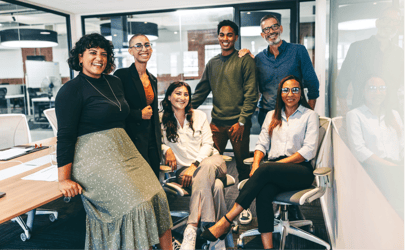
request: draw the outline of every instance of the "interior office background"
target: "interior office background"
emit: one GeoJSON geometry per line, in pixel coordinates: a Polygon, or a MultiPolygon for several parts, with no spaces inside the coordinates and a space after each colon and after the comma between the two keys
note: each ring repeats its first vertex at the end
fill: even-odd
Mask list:
{"type": "MultiPolygon", "coordinates": [[[[70,70],[66,62],[70,48],[82,35],[95,32],[103,34],[114,43],[117,68],[128,67],[133,61],[127,50],[128,36],[135,33],[136,25],[151,24],[158,31],[150,34],[154,54],[148,64],[148,70],[159,79],[159,95],[163,95],[169,83],[176,80],[186,81],[194,88],[198,82],[208,60],[220,52],[215,26],[223,19],[233,20],[242,28],[237,47],[250,49],[255,55],[267,46],[260,34],[259,19],[268,12],[278,13],[284,29],[282,37],[285,41],[303,44],[307,49],[320,82],[320,96],[315,109],[320,115],[334,118],[334,128],[331,143],[330,157],[325,164],[332,166],[334,170],[332,185],[322,200],[322,208],[333,248],[361,248],[365,249],[404,248],[403,202],[403,167],[393,174],[383,168],[370,171],[359,162],[348,144],[345,115],[342,111],[338,96],[341,86],[338,82],[340,70],[347,56],[350,46],[355,42],[369,39],[377,34],[376,20],[383,16],[383,10],[393,5],[400,12],[400,24],[390,39],[391,43],[402,50],[394,59],[395,65],[403,65],[404,31],[404,0],[373,1],[369,0],[268,1],[179,1],[175,3],[163,1],[142,2],[124,1],[52,1],[42,0],[20,1],[2,0],[0,4],[0,31],[11,29],[39,29],[56,31],[58,44],[54,47],[12,48],[0,44],[0,113],[26,113],[30,119],[30,126],[34,141],[53,136],[52,131],[41,117],[39,111],[52,105],[52,101],[31,102],[34,98],[55,96],[60,86],[77,74],[70,70]],[[50,91],[49,86],[52,81],[54,88],[50,91]],[[4,87],[8,92],[1,96],[4,87]],[[27,93],[29,87],[35,90],[27,93]]],[[[400,87],[385,98],[398,100],[397,108],[403,118],[403,79],[404,67],[392,69],[391,73],[402,75],[402,81],[396,84],[400,87]]],[[[346,99],[348,110],[353,109],[353,84],[348,84],[346,99]]],[[[209,112],[212,105],[208,99],[204,108],[209,112]]],[[[256,128],[252,136],[259,134],[256,128]]]]}

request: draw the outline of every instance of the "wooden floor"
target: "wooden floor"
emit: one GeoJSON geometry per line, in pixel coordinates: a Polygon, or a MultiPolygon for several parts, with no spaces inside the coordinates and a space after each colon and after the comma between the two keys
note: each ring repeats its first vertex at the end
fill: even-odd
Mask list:
{"type": "MultiPolygon", "coordinates": [[[[10,221],[0,225],[0,249],[83,249],[85,240],[85,212],[79,197],[75,197],[70,203],[64,203],[62,199],[57,200],[42,207],[59,211],[59,219],[51,224],[47,216],[42,215],[35,217],[34,229],[30,240],[23,242],[20,239],[20,235],[23,231],[18,224],[10,221]]],[[[314,234],[325,241],[329,242],[319,201],[316,201],[308,205],[302,206],[301,210],[307,219],[312,220],[315,226],[315,230],[314,234]]],[[[325,249],[322,246],[294,236],[287,236],[286,249],[325,249]]],[[[189,197],[179,197],[169,196],[168,198],[171,210],[181,210],[188,211],[188,207],[189,197]]],[[[249,237],[245,239],[245,249],[264,249],[259,236],[254,237],[249,237]]],[[[229,210],[238,194],[237,185],[226,188],[226,202],[229,210]]],[[[235,245],[239,234],[252,228],[257,228],[257,220],[255,216],[255,203],[253,203],[251,209],[254,216],[253,220],[249,225],[241,226],[238,234],[233,234],[235,245]]],[[[228,173],[237,178],[236,166],[234,161],[228,163],[228,173]]],[[[184,227],[180,227],[173,232],[173,236],[181,242],[182,238],[181,234],[184,227]]],[[[275,247],[278,247],[279,234],[274,234],[273,238],[275,247]]],[[[197,240],[197,247],[201,247],[203,241],[197,240]]]]}

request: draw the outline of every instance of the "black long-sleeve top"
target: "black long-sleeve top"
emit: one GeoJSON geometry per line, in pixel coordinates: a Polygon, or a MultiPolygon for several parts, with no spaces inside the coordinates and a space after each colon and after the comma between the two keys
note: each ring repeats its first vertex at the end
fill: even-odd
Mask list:
{"type": "Polygon", "coordinates": [[[58,168],[73,162],[74,157],[75,145],[78,137],[90,133],[116,128],[124,128],[125,124],[125,120],[129,113],[129,106],[125,100],[121,81],[117,77],[109,75],[103,75],[98,79],[92,78],[82,73],[80,73],[77,77],[64,84],[56,96],[55,105],[58,126],[57,141],[57,152],[58,168]],[[121,106],[121,112],[118,106],[109,101],[106,96],[112,101],[118,103],[107,83],[107,79],[111,87],[121,106]],[[97,88],[105,97],[100,94],[95,88],[97,88]]]}

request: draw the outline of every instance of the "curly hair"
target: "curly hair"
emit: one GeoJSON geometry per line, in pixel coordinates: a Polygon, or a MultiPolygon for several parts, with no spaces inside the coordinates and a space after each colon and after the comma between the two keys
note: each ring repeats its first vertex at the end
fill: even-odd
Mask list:
{"type": "Polygon", "coordinates": [[[99,48],[104,49],[107,53],[107,64],[105,69],[103,72],[104,74],[108,74],[112,72],[115,68],[113,46],[112,42],[107,40],[104,36],[96,33],[85,35],[79,39],[76,43],[74,47],[69,53],[69,57],[67,61],[70,68],[76,71],[82,71],[82,68],[79,63],[79,55],[83,54],[87,49],[94,48],[99,48]]]}
{"type": "Polygon", "coordinates": [[[220,22],[217,27],[217,33],[219,36],[220,30],[223,26],[230,26],[233,30],[235,34],[235,35],[239,35],[239,29],[237,25],[237,24],[232,21],[228,20],[224,20],[220,22]]]}
{"type": "Polygon", "coordinates": [[[277,94],[275,109],[271,122],[269,126],[269,135],[272,136],[272,133],[274,129],[278,126],[282,127],[282,119],[281,115],[282,111],[285,107],[285,103],[282,99],[282,93],[281,91],[283,87],[283,84],[289,80],[294,80],[298,82],[301,90],[301,94],[299,102],[299,105],[301,105],[307,108],[312,109],[308,103],[305,96],[304,91],[304,87],[300,79],[297,77],[293,75],[289,75],[281,80],[278,87],[277,94]]]}
{"type": "Polygon", "coordinates": [[[178,81],[170,84],[166,92],[164,100],[161,103],[163,111],[162,123],[165,129],[166,133],[167,140],[173,143],[178,142],[179,137],[177,132],[178,126],[177,128],[177,123],[172,107],[172,105],[168,98],[169,98],[176,88],[184,86],[186,87],[189,94],[189,102],[185,108],[186,118],[189,123],[189,127],[194,131],[193,126],[193,121],[192,117],[193,111],[191,104],[191,89],[189,85],[184,82],[178,81]]]}

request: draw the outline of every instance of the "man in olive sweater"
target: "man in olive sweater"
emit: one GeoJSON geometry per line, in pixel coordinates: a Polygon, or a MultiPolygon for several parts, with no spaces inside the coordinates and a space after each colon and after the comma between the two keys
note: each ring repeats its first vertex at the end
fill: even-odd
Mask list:
{"type": "Polygon", "coordinates": [[[213,135],[214,145],[222,155],[224,151],[228,140],[230,140],[232,144],[237,164],[237,168],[239,175],[239,181],[249,178],[250,167],[244,164],[243,160],[249,157],[249,140],[251,124],[251,116],[255,110],[258,99],[258,90],[256,80],[256,69],[254,60],[250,56],[238,57],[238,52],[235,48],[235,43],[238,38],[239,28],[234,22],[227,20],[219,22],[217,31],[219,43],[221,47],[221,54],[214,57],[207,64],[202,77],[195,90],[192,100],[192,104],[193,108],[198,108],[205,100],[212,90],[213,101],[212,120],[210,125],[213,135]]]}

